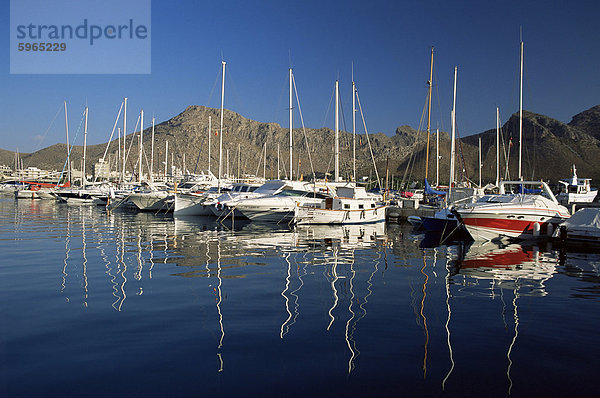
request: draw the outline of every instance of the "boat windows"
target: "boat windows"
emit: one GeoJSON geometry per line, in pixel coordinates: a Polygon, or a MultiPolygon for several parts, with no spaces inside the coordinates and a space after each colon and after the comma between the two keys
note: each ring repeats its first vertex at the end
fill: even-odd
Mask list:
{"type": "Polygon", "coordinates": [[[350,204],[344,204],[344,209],[350,209],[350,204]]]}

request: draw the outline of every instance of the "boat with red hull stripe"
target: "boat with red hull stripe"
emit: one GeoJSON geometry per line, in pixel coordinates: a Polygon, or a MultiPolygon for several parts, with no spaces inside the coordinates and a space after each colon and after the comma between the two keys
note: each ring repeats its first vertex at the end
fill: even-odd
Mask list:
{"type": "Polygon", "coordinates": [[[500,238],[510,238],[527,239],[545,235],[551,235],[558,225],[570,216],[568,210],[559,204],[546,183],[539,181],[506,181],[500,183],[500,195],[485,195],[473,203],[464,204],[456,207],[455,212],[474,240],[492,240],[500,238]],[[526,188],[532,186],[536,189],[526,188]]]}

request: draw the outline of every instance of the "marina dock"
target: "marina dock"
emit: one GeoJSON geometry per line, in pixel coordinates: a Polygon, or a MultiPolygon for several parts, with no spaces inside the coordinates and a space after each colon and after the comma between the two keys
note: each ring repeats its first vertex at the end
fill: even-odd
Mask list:
{"type": "Polygon", "coordinates": [[[431,217],[440,209],[437,207],[420,204],[419,200],[415,199],[409,199],[407,200],[400,200],[396,202],[396,204],[388,207],[386,215],[386,221],[390,223],[402,223],[407,222],[408,217],[412,216],[425,217],[431,217]]]}

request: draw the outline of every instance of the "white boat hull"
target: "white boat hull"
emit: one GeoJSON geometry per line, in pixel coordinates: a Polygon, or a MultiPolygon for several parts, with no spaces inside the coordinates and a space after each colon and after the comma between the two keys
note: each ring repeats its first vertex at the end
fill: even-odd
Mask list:
{"type": "Polygon", "coordinates": [[[296,207],[294,219],[298,225],[317,224],[363,224],[384,222],[387,205],[383,205],[373,208],[369,208],[361,210],[345,210],[327,209],[307,207],[296,207]]]}
{"type": "Polygon", "coordinates": [[[40,199],[49,200],[56,200],[56,196],[54,195],[52,191],[45,189],[39,189],[41,190],[37,191],[37,194],[40,199]]]}
{"type": "Polygon", "coordinates": [[[211,210],[212,204],[207,204],[207,199],[205,195],[185,194],[175,194],[174,211],[174,215],[191,216],[212,216],[213,212],[211,210]]]}
{"type": "Polygon", "coordinates": [[[95,205],[95,199],[93,198],[68,198],[64,200],[67,204],[78,205],[95,205]]]}
{"type": "Polygon", "coordinates": [[[16,200],[17,199],[39,199],[39,197],[37,193],[37,191],[29,190],[15,190],[14,192],[16,200]]]}
{"type": "Polygon", "coordinates": [[[595,199],[597,195],[598,191],[597,190],[593,190],[585,193],[561,193],[556,197],[559,202],[567,204],[576,203],[592,203],[595,199]]]}
{"type": "Polygon", "coordinates": [[[73,190],[69,191],[58,191],[56,194],[59,200],[68,204],[81,205],[90,205],[95,204],[96,197],[88,192],[73,190]]]}
{"type": "Polygon", "coordinates": [[[240,211],[243,216],[253,221],[286,224],[292,222],[295,216],[295,209],[297,206],[318,207],[324,199],[320,198],[314,198],[309,195],[303,196],[287,196],[274,195],[276,196],[242,200],[235,205],[236,210],[240,211]]]}
{"type": "Polygon", "coordinates": [[[30,190],[32,189],[18,190],[13,191],[16,199],[42,199],[51,200],[56,199],[52,189],[47,188],[42,188],[38,189],[30,190]]]}
{"type": "Polygon", "coordinates": [[[173,199],[173,195],[170,195],[166,192],[152,192],[148,193],[130,194],[129,199],[137,208],[142,211],[168,211],[171,207],[169,202],[173,199]]]}
{"type": "Polygon", "coordinates": [[[274,209],[255,206],[249,206],[241,208],[239,207],[236,209],[239,210],[243,216],[255,222],[276,223],[284,223],[286,224],[293,220],[294,216],[294,207],[291,206],[278,208],[274,209]]]}

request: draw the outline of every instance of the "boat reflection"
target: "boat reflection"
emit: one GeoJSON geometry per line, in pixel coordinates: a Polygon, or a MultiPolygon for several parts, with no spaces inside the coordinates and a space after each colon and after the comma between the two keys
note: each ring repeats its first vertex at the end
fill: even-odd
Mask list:
{"type": "Polygon", "coordinates": [[[456,264],[456,272],[463,276],[480,280],[488,280],[492,283],[492,287],[511,290],[518,289],[520,295],[547,296],[545,282],[557,272],[558,259],[555,253],[551,251],[546,251],[538,246],[525,246],[516,243],[504,246],[491,242],[477,244],[473,242],[466,250],[463,255],[456,264]]]}
{"type": "Polygon", "coordinates": [[[372,247],[376,244],[378,240],[386,240],[386,234],[385,223],[374,223],[376,224],[353,225],[308,225],[298,226],[296,230],[306,243],[322,243],[330,245],[337,245],[346,248],[363,248],[372,247]]]}
{"type": "Polygon", "coordinates": [[[336,321],[344,319],[343,336],[349,352],[348,373],[353,371],[359,352],[354,336],[359,321],[366,316],[369,296],[373,293],[373,277],[379,268],[380,256],[368,264],[373,267],[363,289],[358,289],[354,282],[357,276],[356,255],[364,249],[369,249],[368,254],[378,245],[384,245],[387,238],[384,224],[331,226],[323,225],[309,225],[292,228],[285,226],[272,226],[253,223],[226,225],[212,219],[175,217],[175,233],[169,247],[172,257],[171,262],[187,269],[175,275],[186,277],[218,278],[213,285],[220,335],[217,350],[219,371],[223,371],[223,346],[225,334],[223,303],[222,297],[227,296],[225,280],[246,278],[259,259],[268,258],[280,263],[283,277],[281,291],[284,316],[278,330],[280,339],[285,339],[296,323],[300,314],[303,289],[308,268],[321,269],[331,291],[331,304],[327,312],[329,321],[324,328],[333,334],[336,321]]]}
{"type": "Polygon", "coordinates": [[[105,285],[89,278],[89,272],[97,272],[96,264],[103,264],[110,285],[109,290],[114,299],[110,304],[115,311],[121,311],[131,290],[138,296],[144,294],[143,282],[144,278],[151,279],[155,262],[162,259],[165,263],[170,254],[166,252],[169,246],[166,242],[173,238],[172,225],[149,215],[130,215],[103,213],[92,207],[59,206],[56,216],[56,229],[50,230],[50,237],[64,239],[60,285],[59,290],[67,302],[71,302],[73,296],[82,291],[81,305],[87,308],[91,292],[95,290],[94,300],[103,300],[105,285]]]}
{"type": "Polygon", "coordinates": [[[323,225],[303,226],[297,228],[298,240],[300,244],[309,247],[313,250],[311,264],[324,266],[324,274],[330,283],[332,295],[331,306],[327,312],[330,320],[326,328],[328,332],[332,331],[336,317],[340,318],[347,317],[343,331],[349,357],[347,371],[349,375],[355,368],[355,363],[360,354],[355,337],[358,322],[366,316],[369,299],[373,292],[373,277],[377,272],[381,262],[382,254],[380,250],[375,250],[376,256],[372,261],[373,266],[365,283],[356,280],[357,275],[361,270],[362,265],[370,262],[356,261],[363,249],[376,249],[379,244],[385,251],[385,243],[387,239],[385,224],[379,224],[332,226],[323,225]],[[340,279],[344,281],[345,292],[341,291],[338,286],[340,279]],[[347,302],[346,310],[341,309],[340,302],[347,302]],[[365,287],[358,288],[361,284],[365,287]]]}
{"type": "MultiPolygon", "coordinates": [[[[512,291],[512,325],[513,335],[507,350],[506,357],[507,361],[506,376],[508,384],[507,395],[511,395],[513,387],[513,380],[511,374],[513,363],[512,355],[518,338],[520,321],[518,309],[518,299],[525,296],[538,297],[547,297],[546,282],[556,274],[559,261],[556,251],[548,250],[544,247],[534,246],[523,246],[519,244],[499,245],[492,242],[479,244],[474,243],[468,246],[459,257],[455,264],[455,274],[452,278],[452,282],[467,288],[478,287],[489,290],[488,294],[493,300],[498,294],[495,290],[499,289],[499,295],[504,307],[505,303],[504,299],[505,291],[512,291]],[[488,282],[490,285],[479,285],[479,282],[488,282]],[[461,283],[459,276],[464,278],[461,283]]],[[[509,322],[504,318],[505,308],[503,308],[502,315],[505,326],[508,330],[509,322]]],[[[443,383],[447,381],[448,375],[443,383]]]]}
{"type": "MultiPolygon", "coordinates": [[[[289,252],[305,252],[310,251],[315,253],[315,261],[329,262],[335,252],[327,250],[337,246],[344,253],[335,253],[339,260],[347,264],[352,260],[344,257],[353,249],[371,248],[386,241],[385,224],[332,226],[324,225],[290,227],[264,225],[253,223],[236,223],[235,229],[213,219],[200,217],[188,218],[178,217],[174,219],[175,235],[171,243],[171,249],[179,254],[175,260],[179,266],[196,266],[206,263],[209,252],[214,251],[217,242],[222,242],[221,249],[223,258],[237,258],[236,263],[241,266],[245,265],[243,258],[271,254],[282,257],[289,252]]],[[[180,276],[199,276],[206,270],[196,269],[180,276]]]]}

